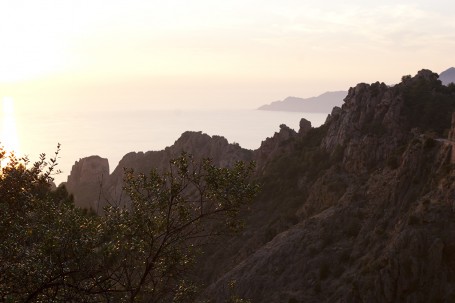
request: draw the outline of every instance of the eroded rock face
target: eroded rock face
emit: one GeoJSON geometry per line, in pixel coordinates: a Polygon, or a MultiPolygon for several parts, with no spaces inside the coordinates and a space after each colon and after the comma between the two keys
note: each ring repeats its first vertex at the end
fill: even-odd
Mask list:
{"type": "Polygon", "coordinates": [[[305,135],[312,127],[311,122],[307,120],[304,118],[302,118],[299,123],[299,134],[301,135],[305,135]]]}
{"type": "MultiPolygon", "coordinates": [[[[294,130],[283,124],[280,127],[280,131],[275,133],[272,138],[267,138],[262,142],[260,147],[254,152],[254,156],[257,166],[259,172],[263,172],[267,164],[272,159],[277,157],[281,154],[286,153],[286,142],[291,140],[297,137],[297,134],[294,130]]],[[[303,133],[307,132],[311,127],[311,123],[303,118],[300,122],[301,129],[303,133]]]]}
{"type": "Polygon", "coordinates": [[[102,187],[106,184],[107,179],[109,176],[109,164],[107,159],[96,156],[93,156],[85,158],[76,161],[72,168],[67,180],[66,187],[69,193],[74,195],[74,197],[77,206],[84,208],[92,209],[96,210],[98,205],[97,204],[102,187]]]}
{"type": "Polygon", "coordinates": [[[403,101],[399,92],[392,89],[383,83],[376,82],[370,85],[362,83],[350,89],[341,111],[337,110],[328,121],[328,130],[321,147],[331,153],[339,147],[344,148],[344,163],[347,169],[353,172],[364,173],[375,163],[386,160],[387,156],[399,145],[409,137],[409,132],[404,126],[404,121],[401,115],[403,105],[403,101]]]}
{"type": "Polygon", "coordinates": [[[252,151],[241,148],[238,144],[229,144],[225,138],[220,136],[210,136],[201,132],[185,132],[181,136],[172,146],[168,147],[161,151],[133,152],[126,154],[121,160],[110,176],[106,171],[107,164],[107,172],[109,171],[106,158],[101,161],[99,157],[90,157],[82,159],[74,166],[69,177],[67,186],[70,193],[75,193],[75,202],[77,206],[86,208],[90,207],[100,212],[106,204],[120,204],[127,203],[126,199],[122,195],[124,168],[132,169],[138,173],[146,173],[153,169],[160,171],[167,169],[171,159],[176,158],[183,152],[191,153],[196,160],[204,158],[211,158],[215,165],[223,167],[229,166],[233,164],[237,161],[248,161],[252,160],[252,151]],[[95,203],[97,207],[92,207],[95,203]]]}
{"type": "Polygon", "coordinates": [[[214,302],[226,302],[232,294],[228,286],[230,281],[236,281],[235,295],[258,302],[455,302],[455,169],[450,159],[455,130],[453,115],[451,125],[449,116],[455,111],[455,94],[449,87],[441,88],[434,73],[423,69],[414,77],[404,77],[402,83],[390,88],[382,83],[360,84],[350,89],[343,106],[333,110],[322,127],[314,129],[303,120],[299,134],[282,124],[279,132],[264,141],[259,149],[253,152],[228,143],[224,138],[189,132],[164,151],[128,154],[109,178],[106,188],[115,195],[121,184],[122,167],[132,167],[138,171],[164,167],[168,160],[185,150],[194,154],[211,156],[218,165],[228,165],[232,159],[247,160],[256,158],[260,172],[259,176],[264,192],[243,216],[247,226],[241,234],[225,239],[214,245],[196,266],[196,274],[207,287],[204,294],[214,302]],[[418,119],[423,112],[414,111],[416,103],[422,101],[429,108],[439,100],[443,100],[449,110],[438,116],[444,123],[444,134],[449,133],[449,138],[431,136],[433,124],[418,119]],[[409,100],[410,96],[418,98],[422,92],[429,100],[409,100]]]}
{"type": "MultiPolygon", "coordinates": [[[[214,279],[206,291],[207,296],[220,303],[230,295],[224,286],[234,279],[237,283],[237,295],[259,302],[449,302],[455,300],[455,235],[455,170],[450,162],[452,147],[444,138],[433,139],[426,128],[416,128],[414,116],[412,100],[405,100],[404,87],[422,82],[429,96],[435,96],[438,85],[433,72],[424,70],[415,77],[405,78],[402,85],[390,87],[380,83],[358,85],[350,90],[341,109],[331,114],[319,133],[323,135],[319,149],[305,150],[306,139],[299,144],[286,145],[286,157],[303,161],[307,157],[329,152],[329,157],[322,158],[330,165],[323,166],[315,177],[309,177],[304,166],[301,172],[286,175],[283,171],[281,184],[289,184],[288,188],[271,197],[283,209],[294,209],[299,218],[298,222],[257,247],[235,263],[233,269],[214,279]],[[302,185],[300,191],[292,187],[299,183],[293,178],[300,178],[302,185]],[[286,197],[286,191],[293,193],[294,197],[286,197]],[[300,201],[300,207],[293,202],[300,201]]],[[[266,230],[277,216],[263,214],[262,221],[266,230]]],[[[455,96],[451,94],[452,111],[447,114],[455,110],[455,96]]],[[[242,245],[249,247],[248,238],[244,236],[242,245]]],[[[267,196],[259,205],[268,205],[267,196]]],[[[247,230],[249,236],[260,232],[247,230]]],[[[225,245],[222,250],[229,251],[229,245],[225,245]]],[[[233,259],[239,256],[232,250],[233,259]]],[[[234,240],[229,240],[230,245],[236,245],[234,240]]],[[[447,123],[446,130],[452,127],[447,123]]]]}

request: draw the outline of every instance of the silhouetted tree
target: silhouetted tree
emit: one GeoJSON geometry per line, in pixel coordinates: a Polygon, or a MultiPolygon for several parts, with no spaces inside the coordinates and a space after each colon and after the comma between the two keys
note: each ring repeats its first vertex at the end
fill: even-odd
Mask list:
{"type": "MultiPolygon", "coordinates": [[[[155,170],[146,175],[136,174],[131,169],[125,172],[125,190],[130,202],[125,206],[111,206],[106,208],[104,216],[96,216],[75,207],[71,198],[63,187],[51,191],[52,174],[56,164],[56,157],[47,162],[44,154],[31,168],[28,160],[11,157],[8,165],[1,170],[0,182],[0,300],[4,302],[183,302],[190,301],[197,290],[186,274],[203,244],[222,232],[239,228],[240,224],[236,216],[243,205],[255,197],[258,186],[248,181],[254,169],[253,164],[237,163],[232,168],[218,168],[208,159],[196,164],[190,155],[183,153],[180,157],[170,162],[168,171],[160,173],[155,170]]],[[[1,151],[0,160],[6,155],[1,151]]]]}

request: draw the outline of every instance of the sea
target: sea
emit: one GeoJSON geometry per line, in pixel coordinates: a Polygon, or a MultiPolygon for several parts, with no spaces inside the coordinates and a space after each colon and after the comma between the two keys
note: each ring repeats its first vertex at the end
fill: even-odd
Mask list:
{"type": "Polygon", "coordinates": [[[184,131],[201,131],[211,136],[218,135],[225,137],[230,143],[238,143],[241,147],[253,150],[258,148],[262,141],[278,132],[280,124],[285,124],[298,132],[300,119],[305,118],[311,122],[316,127],[322,124],[327,117],[327,113],[304,113],[250,110],[142,110],[132,111],[55,112],[36,113],[32,112],[16,114],[16,125],[20,148],[20,154],[28,156],[32,161],[36,161],[41,153],[45,153],[48,158],[53,156],[57,149],[57,144],[61,144],[61,149],[58,155],[58,167],[62,172],[54,176],[56,185],[66,181],[75,162],[84,157],[97,155],[108,159],[111,173],[115,168],[122,157],[129,152],[160,150],[173,144],[184,131]]]}

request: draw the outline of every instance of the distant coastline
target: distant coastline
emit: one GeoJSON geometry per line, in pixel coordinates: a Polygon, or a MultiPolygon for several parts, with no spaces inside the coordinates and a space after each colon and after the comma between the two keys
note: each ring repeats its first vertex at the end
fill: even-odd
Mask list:
{"type": "MultiPolygon", "coordinates": [[[[328,91],[318,96],[305,98],[290,96],[282,100],[275,101],[269,104],[260,106],[257,110],[270,111],[297,112],[306,113],[330,113],[335,106],[341,107],[343,100],[346,96],[348,92],[346,91],[328,91]]],[[[451,67],[439,74],[439,78],[444,86],[451,83],[455,83],[455,68],[451,67]]]]}
{"type": "Polygon", "coordinates": [[[258,110],[273,111],[301,112],[310,113],[330,113],[334,106],[342,106],[343,100],[347,96],[347,91],[329,91],[315,97],[305,98],[292,97],[288,97],[283,100],[276,101],[266,105],[259,107],[258,110]]]}

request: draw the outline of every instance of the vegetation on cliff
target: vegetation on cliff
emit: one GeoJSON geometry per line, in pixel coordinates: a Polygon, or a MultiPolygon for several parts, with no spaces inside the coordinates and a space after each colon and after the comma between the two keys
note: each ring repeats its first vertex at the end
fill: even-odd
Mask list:
{"type": "Polygon", "coordinates": [[[417,127],[422,130],[430,132],[439,137],[447,137],[448,133],[448,128],[451,122],[451,114],[454,109],[455,84],[451,83],[446,86],[441,83],[437,74],[427,71],[419,77],[412,78],[408,76],[403,77],[402,82],[399,87],[403,92],[403,96],[406,108],[405,114],[409,117],[409,123],[410,127],[417,127]]]}

